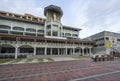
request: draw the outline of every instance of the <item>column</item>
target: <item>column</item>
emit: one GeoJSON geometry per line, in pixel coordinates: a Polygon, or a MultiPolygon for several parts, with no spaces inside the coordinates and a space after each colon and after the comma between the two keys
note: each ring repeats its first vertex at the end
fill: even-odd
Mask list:
{"type": "Polygon", "coordinates": [[[36,55],[36,47],[34,47],[34,55],[36,55]]]}
{"type": "Polygon", "coordinates": [[[81,55],[81,50],[79,48],[79,55],[81,55]]]}
{"type": "Polygon", "coordinates": [[[60,26],[58,24],[58,30],[57,28],[58,33],[58,37],[60,37],[60,26]]]}
{"type": "Polygon", "coordinates": [[[66,50],[64,47],[63,52],[65,54],[66,54],[65,50],[66,50]]]}
{"type": "Polygon", "coordinates": [[[91,48],[89,48],[89,56],[92,56],[91,52],[91,48]]]}
{"type": "Polygon", "coordinates": [[[18,47],[16,47],[15,50],[15,59],[17,59],[18,53],[18,47]]]}
{"type": "Polygon", "coordinates": [[[58,55],[60,55],[60,51],[59,53],[60,49],[58,47],[58,55]]]}
{"type": "Polygon", "coordinates": [[[66,56],[67,54],[67,46],[66,48],[66,56]]]}
{"type": "Polygon", "coordinates": [[[50,55],[52,55],[52,48],[50,48],[50,55]]]}
{"type": "Polygon", "coordinates": [[[82,48],[82,56],[84,56],[84,48],[82,48]]]}
{"type": "Polygon", "coordinates": [[[1,46],[0,48],[0,54],[1,52],[1,46]]]}
{"type": "Polygon", "coordinates": [[[44,32],[44,36],[46,36],[46,31],[47,33],[46,28],[46,22],[45,20],[44,32]]]}
{"type": "Polygon", "coordinates": [[[73,54],[75,54],[75,48],[73,48],[73,54]]]}
{"type": "Polygon", "coordinates": [[[47,55],[47,48],[45,47],[44,51],[44,55],[47,55]]]}
{"type": "Polygon", "coordinates": [[[37,35],[37,26],[36,28],[36,37],[37,35]]]}
{"type": "Polygon", "coordinates": [[[63,33],[63,27],[61,25],[61,30],[60,34],[61,32],[61,38],[63,36],[62,31],[63,33]]]}
{"type": "Polygon", "coordinates": [[[53,33],[53,27],[52,22],[54,21],[51,21],[51,36],[54,36],[52,35],[53,33]]]}

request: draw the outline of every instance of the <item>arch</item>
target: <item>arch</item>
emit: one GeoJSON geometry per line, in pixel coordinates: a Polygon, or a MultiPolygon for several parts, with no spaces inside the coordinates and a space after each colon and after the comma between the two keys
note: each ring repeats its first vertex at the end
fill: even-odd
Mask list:
{"type": "Polygon", "coordinates": [[[19,48],[23,47],[28,48],[35,48],[33,46],[29,45],[20,45],[19,48]]]}
{"type": "Polygon", "coordinates": [[[72,34],[72,36],[77,37],[79,36],[76,34],[72,34]]]}
{"type": "Polygon", "coordinates": [[[90,51],[88,47],[86,47],[85,49],[84,47],[84,52],[86,55],[89,54],[90,51]]]}
{"type": "Polygon", "coordinates": [[[75,53],[77,53],[81,55],[82,57],[82,47],[76,47],[75,49],[75,53]]]}
{"type": "Polygon", "coordinates": [[[15,47],[13,45],[9,44],[1,44],[0,47],[8,47],[6,46],[11,47],[15,47]]]}
{"type": "Polygon", "coordinates": [[[71,36],[71,34],[69,33],[65,33],[65,36],[71,36]]]}
{"type": "Polygon", "coordinates": [[[37,32],[42,33],[44,33],[44,30],[37,30],[37,32]]]}
{"type": "Polygon", "coordinates": [[[25,31],[24,30],[24,28],[23,27],[19,27],[15,26],[14,28],[13,26],[13,30],[25,31]]]}
{"type": "Polygon", "coordinates": [[[11,45],[7,44],[3,44],[1,45],[0,46],[0,53],[15,53],[15,47],[11,45]]]}
{"type": "Polygon", "coordinates": [[[0,25],[0,29],[11,29],[11,27],[7,25],[0,25]]]}
{"type": "Polygon", "coordinates": [[[33,55],[34,52],[34,48],[32,46],[28,45],[23,45],[19,46],[18,50],[19,48],[19,53],[22,54],[31,54],[32,53],[33,55]]]}
{"type": "Polygon", "coordinates": [[[14,58],[15,56],[15,47],[11,45],[7,44],[4,44],[0,45],[0,58],[14,58]]]}
{"type": "Polygon", "coordinates": [[[31,28],[27,28],[26,31],[31,32],[36,32],[36,29],[31,28]]]}

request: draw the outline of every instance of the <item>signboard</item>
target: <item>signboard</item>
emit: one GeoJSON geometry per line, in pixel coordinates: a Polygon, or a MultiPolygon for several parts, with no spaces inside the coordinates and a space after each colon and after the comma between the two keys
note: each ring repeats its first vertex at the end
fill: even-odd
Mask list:
{"type": "Polygon", "coordinates": [[[112,43],[109,41],[110,42],[106,42],[106,44],[105,44],[107,48],[111,48],[112,47],[112,43]]]}

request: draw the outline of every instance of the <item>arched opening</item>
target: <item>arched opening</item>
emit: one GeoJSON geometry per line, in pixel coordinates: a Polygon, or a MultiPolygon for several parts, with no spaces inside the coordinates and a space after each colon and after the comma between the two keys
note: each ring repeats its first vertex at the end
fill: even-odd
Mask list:
{"type": "Polygon", "coordinates": [[[78,54],[82,56],[82,48],[81,47],[77,47],[76,49],[75,47],[75,54],[78,54]]]}
{"type": "Polygon", "coordinates": [[[33,55],[34,53],[34,48],[32,46],[28,45],[23,45],[18,48],[19,54],[20,55],[28,55],[26,56],[30,55],[33,55]]]}
{"type": "Polygon", "coordinates": [[[7,25],[0,25],[0,29],[11,29],[11,27],[7,25]]]}
{"type": "Polygon", "coordinates": [[[36,32],[36,29],[31,28],[27,28],[26,31],[29,32],[36,32]]]}
{"type": "Polygon", "coordinates": [[[90,53],[90,52],[89,48],[85,48],[84,50],[84,54],[87,55],[91,54],[90,53]]]}
{"type": "Polygon", "coordinates": [[[24,31],[24,28],[20,27],[15,27],[17,26],[13,27],[13,31],[14,30],[24,31]]]}
{"type": "Polygon", "coordinates": [[[15,47],[11,45],[5,44],[1,45],[0,46],[0,58],[14,58],[15,56],[15,47]]]}

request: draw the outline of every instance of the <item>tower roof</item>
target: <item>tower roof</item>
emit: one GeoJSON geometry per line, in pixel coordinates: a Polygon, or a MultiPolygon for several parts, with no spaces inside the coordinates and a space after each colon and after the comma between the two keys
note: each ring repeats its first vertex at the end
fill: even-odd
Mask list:
{"type": "Polygon", "coordinates": [[[63,14],[62,9],[60,7],[53,5],[51,5],[44,8],[44,14],[46,17],[46,13],[49,9],[50,10],[60,13],[61,17],[63,14]]]}

